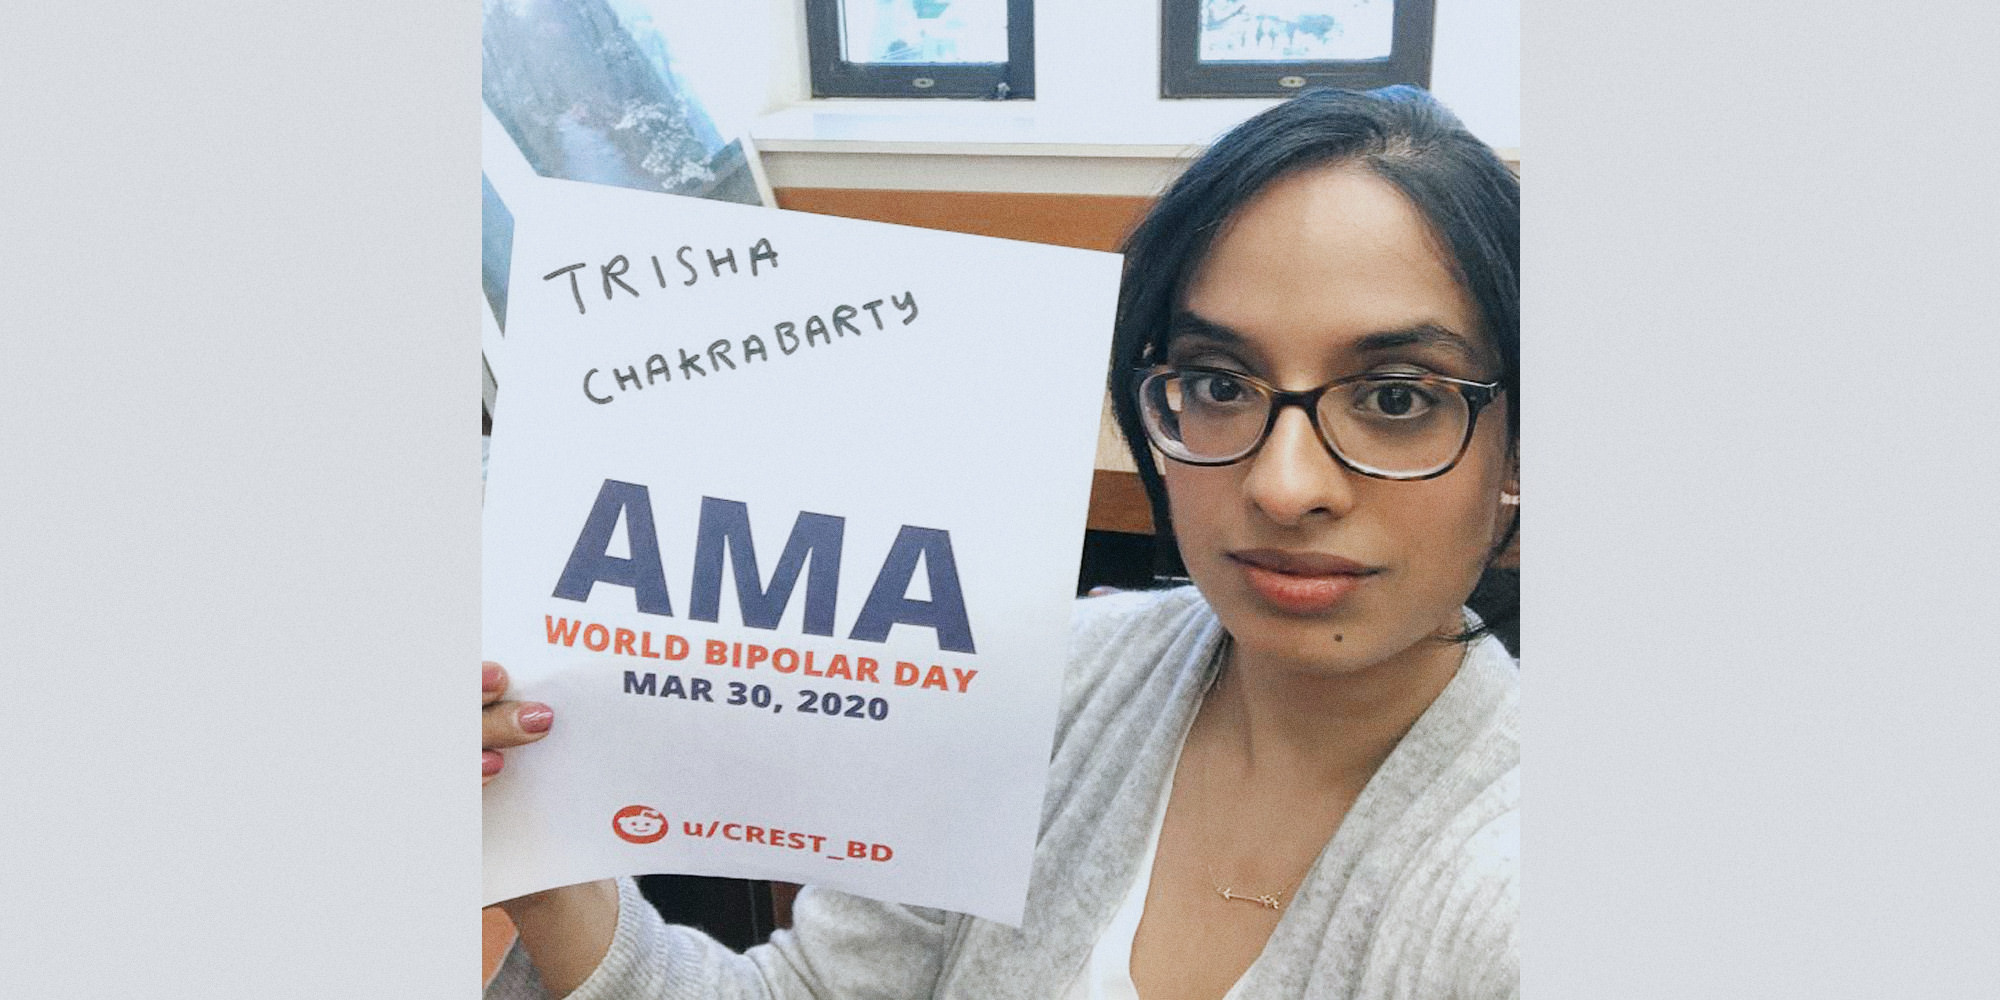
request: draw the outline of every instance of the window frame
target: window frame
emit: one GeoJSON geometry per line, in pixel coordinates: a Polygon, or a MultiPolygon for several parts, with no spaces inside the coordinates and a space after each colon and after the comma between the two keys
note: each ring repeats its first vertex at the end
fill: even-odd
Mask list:
{"type": "Polygon", "coordinates": [[[844,97],[891,98],[1025,99],[1034,97],[1033,0],[1006,0],[1008,60],[1001,63],[855,63],[847,61],[842,50],[842,0],[805,0],[806,27],[810,91],[813,98],[844,97]]]}
{"type": "Polygon", "coordinates": [[[1231,63],[1203,62],[1199,59],[1201,0],[1161,0],[1161,98],[1285,97],[1315,86],[1366,89],[1400,83],[1429,88],[1436,0],[1395,0],[1390,56],[1378,59],[1231,63]]]}

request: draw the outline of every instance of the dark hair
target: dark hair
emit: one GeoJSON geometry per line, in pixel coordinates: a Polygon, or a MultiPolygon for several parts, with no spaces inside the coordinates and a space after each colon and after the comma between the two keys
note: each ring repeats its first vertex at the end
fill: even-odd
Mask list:
{"type": "MultiPolygon", "coordinates": [[[[1366,170],[1397,188],[1424,215],[1459,281],[1475,302],[1484,330],[1500,355],[1510,442],[1518,441],[1518,326],[1519,184],[1498,157],[1428,93],[1412,87],[1394,86],[1371,91],[1311,90],[1260,114],[1221,137],[1172,184],[1124,243],[1125,264],[1117,311],[1110,382],[1115,414],[1148,496],[1159,538],[1170,542],[1173,528],[1162,479],[1146,441],[1136,402],[1136,370],[1165,356],[1171,321],[1188,282],[1223,229],[1243,206],[1275,181],[1312,168],[1346,163],[1366,170]]],[[[1474,592],[1473,605],[1491,628],[1510,629],[1519,609],[1507,571],[1489,569],[1474,592]]],[[[1494,555],[1507,546],[1515,530],[1511,522],[1494,555]]]]}

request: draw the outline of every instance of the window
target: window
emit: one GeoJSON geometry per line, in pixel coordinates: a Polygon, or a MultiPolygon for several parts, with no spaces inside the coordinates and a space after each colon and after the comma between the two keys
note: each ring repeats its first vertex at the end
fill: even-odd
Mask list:
{"type": "Polygon", "coordinates": [[[1309,86],[1368,88],[1400,83],[1428,86],[1434,0],[1162,0],[1162,97],[1285,96],[1309,86]]]}
{"type": "Polygon", "coordinates": [[[1033,96],[1032,0],[806,0],[807,33],[813,97],[918,97],[1027,98],[1033,96]]]}

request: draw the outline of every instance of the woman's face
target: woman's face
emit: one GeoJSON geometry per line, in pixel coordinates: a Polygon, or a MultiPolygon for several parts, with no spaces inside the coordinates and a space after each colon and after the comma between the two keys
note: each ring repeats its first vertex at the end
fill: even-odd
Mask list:
{"type": "MultiPolygon", "coordinates": [[[[1261,450],[1232,466],[1198,467],[1165,460],[1162,469],[1183,561],[1243,654],[1301,671],[1352,673],[1411,655],[1456,655],[1424,638],[1462,630],[1459,612],[1507,524],[1499,494],[1514,490],[1504,399],[1482,412],[1469,447],[1455,468],[1431,481],[1385,481],[1347,471],[1328,453],[1302,409],[1284,408],[1261,450]]],[[[1481,330],[1475,303],[1454,279],[1420,214],[1394,187],[1359,168],[1330,166],[1276,181],[1237,212],[1190,281],[1168,350],[1168,363],[1244,370],[1289,391],[1310,389],[1344,376],[1372,372],[1422,372],[1487,382],[1500,376],[1500,359],[1481,330]]]]}

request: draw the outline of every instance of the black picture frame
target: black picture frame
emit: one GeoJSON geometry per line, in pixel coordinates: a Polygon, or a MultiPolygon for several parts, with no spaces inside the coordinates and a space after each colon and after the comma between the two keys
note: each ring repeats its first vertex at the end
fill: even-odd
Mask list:
{"type": "Polygon", "coordinates": [[[1395,0],[1390,56],[1367,60],[1219,63],[1199,60],[1201,0],[1162,0],[1161,49],[1161,97],[1168,98],[1284,97],[1314,87],[1366,89],[1400,83],[1429,88],[1435,10],[1435,0],[1395,0]]]}
{"type": "Polygon", "coordinates": [[[844,97],[1025,99],[1034,97],[1033,0],[1008,0],[1008,58],[1006,62],[975,64],[899,63],[855,63],[845,60],[842,48],[842,16],[840,0],[806,0],[808,58],[813,98],[844,97]]]}

